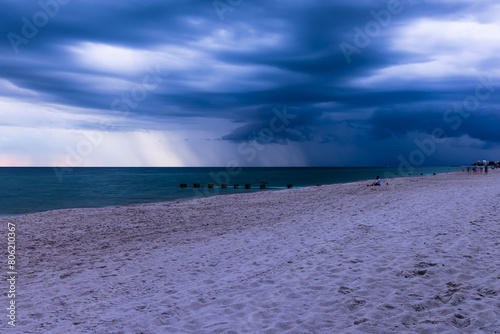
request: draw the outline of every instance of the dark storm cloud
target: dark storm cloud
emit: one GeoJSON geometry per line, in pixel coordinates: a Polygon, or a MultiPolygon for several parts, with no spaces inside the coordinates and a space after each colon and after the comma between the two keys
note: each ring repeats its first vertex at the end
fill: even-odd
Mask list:
{"type": "Polygon", "coordinates": [[[321,113],[317,111],[306,112],[296,109],[290,109],[286,106],[276,107],[268,107],[260,107],[254,112],[248,112],[247,120],[248,124],[242,126],[237,128],[230,134],[222,137],[222,140],[227,140],[235,142],[252,141],[254,140],[262,144],[273,143],[286,144],[290,141],[295,142],[304,142],[318,139],[315,133],[314,125],[318,124],[321,113]]]}
{"type": "MultiPolygon", "coordinates": [[[[110,74],[98,69],[82,67],[69,50],[83,43],[93,43],[137,50],[157,50],[165,46],[185,48],[199,52],[198,67],[177,68],[172,63],[161,85],[137,108],[129,108],[131,127],[136,119],[156,119],[155,126],[161,126],[162,118],[191,117],[228,119],[238,126],[234,130],[220,131],[216,137],[233,142],[254,140],[261,129],[268,127],[273,108],[286,106],[298,116],[288,124],[286,130],[274,134],[272,142],[285,144],[289,141],[326,143],[339,140],[346,133],[356,128],[368,131],[373,139],[386,139],[392,136],[403,136],[413,131],[426,132],[436,127],[451,128],[442,118],[443,110],[473,89],[476,83],[468,76],[438,78],[432,82],[406,77],[374,87],[352,84],[353,80],[368,78],[387,67],[425,61],[432,58],[432,49],[425,56],[392,49],[389,39],[400,26],[422,18],[455,19],[478,10],[478,4],[401,0],[401,11],[391,16],[390,24],[370,39],[366,46],[356,46],[356,27],[362,29],[375,20],[372,12],[387,11],[390,1],[245,1],[221,15],[214,9],[213,1],[67,1],[58,5],[57,12],[32,38],[23,37],[23,16],[32,22],[35,14],[43,9],[38,3],[5,2],[0,14],[2,42],[2,78],[21,88],[37,93],[28,100],[57,103],[72,107],[97,109],[110,114],[112,102],[129,90],[95,85],[96,81],[112,78],[129,81],[131,87],[142,79],[141,75],[124,72],[110,74]],[[339,45],[343,42],[355,46],[359,52],[352,53],[350,64],[339,45]],[[25,42],[13,46],[10,32],[22,37],[25,42]],[[331,115],[352,113],[352,120],[337,120],[331,115]],[[234,66],[234,71],[210,67],[213,63],[234,66]],[[213,85],[199,86],[205,81],[219,79],[213,85]],[[228,40],[216,40],[222,30],[228,40]],[[243,74],[238,68],[251,69],[243,74]]],[[[495,108],[487,114],[478,113],[464,120],[458,129],[448,129],[449,136],[467,135],[481,140],[499,142],[494,130],[498,123],[495,108]]],[[[483,65],[485,69],[496,66],[496,59],[486,59],[483,65]]],[[[44,4],[58,2],[41,0],[44,4]]],[[[488,103],[498,103],[493,97],[488,103]]]]}
{"type": "Polygon", "coordinates": [[[443,137],[460,137],[466,135],[485,142],[500,143],[500,137],[498,129],[500,128],[500,113],[498,109],[494,110],[488,109],[472,113],[462,109],[462,113],[452,111],[454,107],[449,107],[448,109],[440,111],[433,111],[391,110],[380,110],[374,113],[373,117],[368,122],[373,130],[372,134],[374,139],[383,139],[393,137],[403,137],[411,132],[418,132],[430,134],[437,129],[443,132],[443,137]]]}

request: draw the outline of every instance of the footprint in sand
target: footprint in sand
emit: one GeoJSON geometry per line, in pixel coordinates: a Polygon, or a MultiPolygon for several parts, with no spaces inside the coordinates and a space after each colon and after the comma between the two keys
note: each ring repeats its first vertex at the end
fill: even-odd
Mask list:
{"type": "Polygon", "coordinates": [[[456,315],[455,313],[451,321],[453,325],[454,326],[458,328],[464,328],[470,325],[471,322],[470,319],[461,314],[457,313],[456,315]]]}
{"type": "Polygon", "coordinates": [[[349,302],[348,302],[347,306],[349,309],[349,310],[353,311],[365,305],[366,303],[366,301],[361,299],[354,299],[349,302]]]}
{"type": "Polygon", "coordinates": [[[338,289],[338,291],[339,293],[344,294],[348,294],[354,291],[355,291],[355,290],[348,287],[342,286],[338,289]]]}

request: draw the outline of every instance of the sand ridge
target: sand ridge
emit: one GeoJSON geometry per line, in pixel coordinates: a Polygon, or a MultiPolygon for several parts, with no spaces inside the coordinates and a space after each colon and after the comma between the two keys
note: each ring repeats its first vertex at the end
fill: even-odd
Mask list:
{"type": "MultiPolygon", "coordinates": [[[[495,170],[486,175],[451,174],[390,180],[387,187],[366,187],[366,182],[257,193],[228,195],[185,201],[113,208],[58,210],[0,220],[15,222],[18,227],[19,288],[17,333],[500,333],[500,219],[497,212],[500,202],[500,173],[495,170]]],[[[0,326],[6,328],[6,320],[2,316],[0,326]]]]}

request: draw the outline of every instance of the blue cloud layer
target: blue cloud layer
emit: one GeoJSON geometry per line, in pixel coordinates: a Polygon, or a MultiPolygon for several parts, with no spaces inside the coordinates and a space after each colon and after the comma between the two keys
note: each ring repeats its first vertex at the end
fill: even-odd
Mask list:
{"type": "MultiPolygon", "coordinates": [[[[10,91],[0,92],[0,96],[38,103],[56,103],[60,105],[113,115],[118,111],[112,107],[114,101],[131,92],[148,73],[144,64],[137,64],[138,69],[108,72],[91,65],[83,66],[72,50],[87,45],[106,45],[126,50],[157,53],[161,57],[155,59],[165,70],[162,83],[134,108],[127,108],[127,128],[133,128],[139,119],[141,126],[160,130],[164,121],[182,128],[188,118],[219,119],[232,122],[234,128],[214,130],[214,138],[234,143],[255,140],[259,131],[268,126],[274,108],[285,106],[296,116],[284,131],[276,132],[270,142],[285,145],[289,143],[315,143],[317,150],[327,143],[362,145],[368,140],[383,141],[393,138],[398,140],[412,133],[430,134],[435,128],[443,128],[451,139],[465,136],[482,141],[489,147],[500,142],[497,130],[500,124],[498,109],[500,85],[495,84],[494,91],[455,128],[442,117],[447,109],[474,93],[479,82],[477,77],[496,70],[497,59],[493,57],[481,61],[473,74],[469,72],[415,77],[405,76],[380,81],[375,86],[358,83],[390,67],[429,62],[435,54],[431,49],[419,54],[406,49],[395,49],[391,41],[401,28],[422,20],[473,21],[480,24],[492,21],[483,15],[494,2],[484,1],[480,7],[473,2],[389,1],[243,1],[236,6],[228,5],[222,19],[211,1],[68,1],[43,1],[27,3],[5,2],[0,15],[2,42],[0,46],[2,69],[0,77],[18,87],[36,93],[28,96],[10,91]],[[387,14],[391,4],[399,6],[399,12],[391,15],[390,21],[364,45],[356,44],[356,26],[362,30],[381,15],[387,14]],[[26,21],[44,23],[43,7],[47,12],[47,23],[40,26],[32,38],[27,35],[26,21]],[[175,60],[169,62],[171,50],[184,50],[187,65],[178,66],[175,60]],[[350,54],[350,64],[340,46],[344,42],[360,51],[350,54]],[[108,80],[125,83],[119,87],[107,84],[108,80]]],[[[83,126],[93,128],[91,123],[83,126]]]]}

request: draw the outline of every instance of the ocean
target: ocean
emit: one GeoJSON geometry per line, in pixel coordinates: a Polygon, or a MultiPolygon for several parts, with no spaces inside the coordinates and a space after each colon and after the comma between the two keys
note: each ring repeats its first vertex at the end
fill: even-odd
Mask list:
{"type": "Polygon", "coordinates": [[[83,208],[120,206],[134,204],[170,201],[208,196],[259,191],[269,191],[286,188],[290,184],[296,187],[353,182],[363,180],[372,180],[378,175],[385,179],[394,177],[438,174],[457,171],[458,167],[441,166],[437,167],[420,167],[413,170],[393,168],[337,167],[247,167],[240,168],[186,167],[153,168],[115,167],[91,167],[65,168],[61,169],[48,167],[0,167],[0,217],[67,208],[83,208]],[[227,189],[221,189],[220,184],[228,184],[227,189]],[[267,189],[259,189],[262,181],[267,189]],[[245,189],[245,184],[251,184],[251,189],[245,189]],[[194,183],[200,184],[200,188],[193,188],[194,183]],[[186,184],[187,188],[181,188],[179,184],[186,184]],[[214,184],[214,188],[208,188],[208,184],[214,184]],[[234,184],[239,184],[238,188],[234,189],[234,184]]]}

